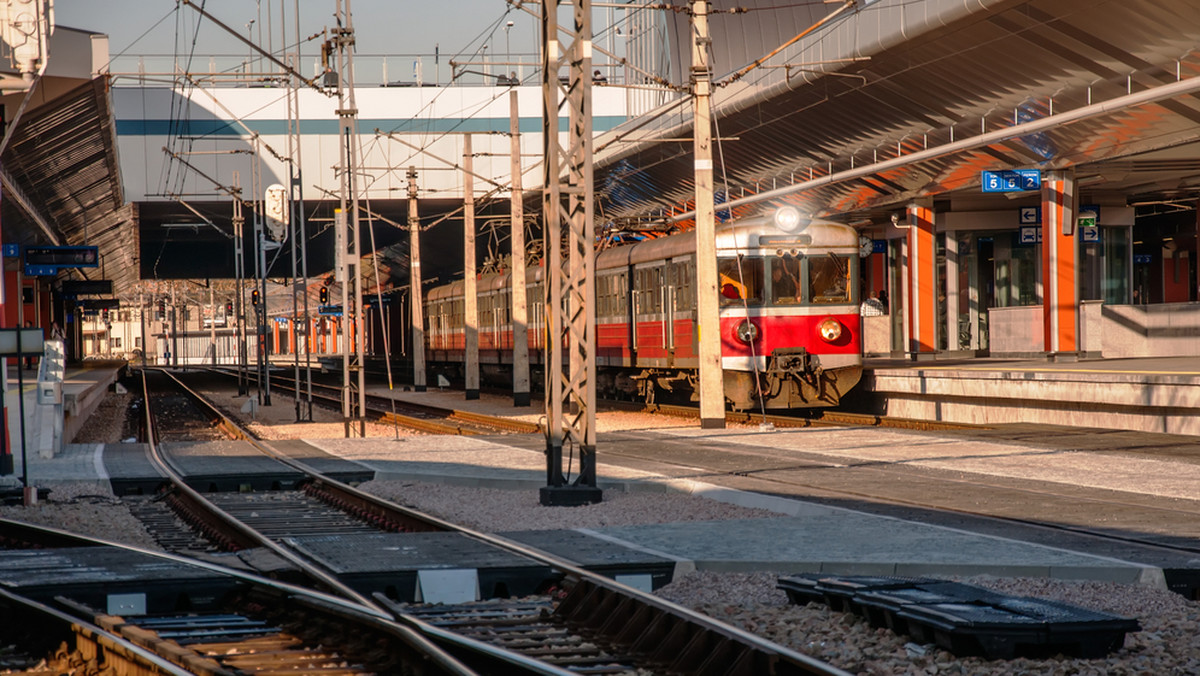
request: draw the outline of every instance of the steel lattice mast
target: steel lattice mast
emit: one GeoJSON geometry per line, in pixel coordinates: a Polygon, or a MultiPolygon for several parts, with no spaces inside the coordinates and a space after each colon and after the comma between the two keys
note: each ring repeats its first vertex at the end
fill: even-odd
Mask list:
{"type": "Polygon", "coordinates": [[[541,490],[542,505],[576,505],[601,501],[601,492],[596,485],[595,407],[596,403],[593,204],[591,56],[591,0],[570,0],[573,16],[570,44],[559,47],[557,17],[560,0],[543,0],[541,18],[544,163],[543,213],[546,261],[544,290],[546,331],[547,486],[541,490]],[[564,147],[559,131],[559,70],[566,66],[569,71],[565,101],[570,121],[564,147]],[[563,472],[563,447],[579,451],[578,477],[571,483],[563,472]],[[563,349],[569,353],[564,374],[563,349]],[[563,258],[564,230],[568,255],[563,258]]]}

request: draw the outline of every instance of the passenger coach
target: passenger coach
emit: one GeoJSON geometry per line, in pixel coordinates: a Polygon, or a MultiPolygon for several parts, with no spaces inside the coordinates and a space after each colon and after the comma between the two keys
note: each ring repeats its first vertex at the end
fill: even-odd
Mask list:
{"type": "MultiPolygon", "coordinates": [[[[858,282],[859,250],[857,233],[850,227],[827,221],[803,219],[795,209],[786,207],[771,214],[719,226],[717,236],[721,347],[726,401],[735,410],[758,408],[784,409],[833,406],[860,380],[862,364],[858,282]]],[[[693,399],[697,397],[699,332],[696,325],[695,234],[690,232],[603,251],[596,260],[596,356],[598,394],[610,397],[638,397],[651,402],[664,394],[693,399]]],[[[511,382],[512,344],[510,273],[481,276],[478,286],[480,364],[484,380],[499,384],[511,382]]],[[[431,290],[427,296],[428,358],[433,369],[453,377],[460,375],[464,357],[462,281],[431,290]]],[[[530,366],[538,377],[545,336],[541,267],[528,272],[530,366]]]]}

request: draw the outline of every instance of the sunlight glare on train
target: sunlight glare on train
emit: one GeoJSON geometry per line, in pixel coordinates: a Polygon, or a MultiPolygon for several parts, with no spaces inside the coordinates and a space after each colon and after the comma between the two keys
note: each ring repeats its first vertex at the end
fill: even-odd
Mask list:
{"type": "Polygon", "coordinates": [[[804,229],[811,221],[811,217],[804,215],[796,208],[792,206],[785,206],[776,210],[774,217],[774,224],[781,230],[785,232],[794,234],[804,229]]]}

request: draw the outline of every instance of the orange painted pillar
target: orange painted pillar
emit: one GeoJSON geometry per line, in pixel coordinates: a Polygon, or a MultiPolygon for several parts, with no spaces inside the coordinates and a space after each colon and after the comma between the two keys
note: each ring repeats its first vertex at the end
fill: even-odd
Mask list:
{"type": "Polygon", "coordinates": [[[1078,207],[1078,196],[1074,172],[1048,172],[1042,179],[1043,326],[1045,350],[1052,359],[1077,359],[1079,348],[1079,307],[1080,303],[1079,248],[1076,222],[1078,207]]]}
{"type": "Polygon", "coordinates": [[[908,223],[907,238],[908,330],[908,352],[912,359],[931,358],[937,347],[936,334],[937,296],[936,243],[934,229],[934,212],[930,200],[911,203],[907,208],[908,223]]]}

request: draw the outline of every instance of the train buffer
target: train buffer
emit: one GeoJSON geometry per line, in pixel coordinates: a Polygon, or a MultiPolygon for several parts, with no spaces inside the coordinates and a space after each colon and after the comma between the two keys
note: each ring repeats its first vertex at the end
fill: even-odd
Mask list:
{"type": "Polygon", "coordinates": [[[1141,629],[1137,621],[1064,603],[1003,594],[972,585],[935,579],[876,576],[833,576],[818,574],[804,574],[779,578],[777,586],[786,592],[792,603],[821,602],[834,609],[863,616],[872,626],[889,628],[899,634],[907,634],[918,644],[933,644],[959,656],[977,655],[992,659],[1061,654],[1084,658],[1102,657],[1123,645],[1125,633],[1141,629]]]}

